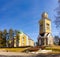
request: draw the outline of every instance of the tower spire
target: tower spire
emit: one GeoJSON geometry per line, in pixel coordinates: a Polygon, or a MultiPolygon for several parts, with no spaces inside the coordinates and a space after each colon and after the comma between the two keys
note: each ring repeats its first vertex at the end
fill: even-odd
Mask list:
{"type": "Polygon", "coordinates": [[[39,22],[39,33],[38,40],[38,44],[42,46],[42,45],[46,46],[49,45],[53,45],[53,38],[51,34],[51,22],[48,17],[48,13],[47,12],[43,12],[41,16],[42,16],[42,18],[39,22]]]}
{"type": "Polygon", "coordinates": [[[45,18],[43,19],[48,18],[48,13],[47,12],[43,12],[42,14],[42,18],[45,18]]]}

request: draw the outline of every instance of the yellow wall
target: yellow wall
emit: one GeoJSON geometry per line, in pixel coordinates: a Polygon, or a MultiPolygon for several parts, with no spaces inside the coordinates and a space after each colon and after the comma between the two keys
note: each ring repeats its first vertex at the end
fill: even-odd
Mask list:
{"type": "Polygon", "coordinates": [[[46,31],[44,32],[48,33],[51,33],[51,21],[46,19],[45,21],[46,27],[46,31]],[[46,25],[49,24],[49,26],[46,25]]]}
{"type": "Polygon", "coordinates": [[[46,33],[51,33],[51,21],[48,19],[41,19],[39,23],[39,33],[41,34],[45,32],[46,33]],[[47,24],[49,24],[49,28],[48,26],[49,29],[47,29],[47,24]]]}
{"type": "Polygon", "coordinates": [[[31,39],[29,39],[29,46],[34,46],[34,41],[31,39]]]}
{"type": "Polygon", "coordinates": [[[41,19],[39,23],[39,33],[43,33],[43,27],[44,29],[43,23],[44,25],[44,20],[41,19]],[[42,24],[42,28],[41,26],[42,24]]]}
{"type": "Polygon", "coordinates": [[[24,33],[22,36],[21,34],[19,38],[21,38],[19,40],[20,46],[26,46],[27,44],[27,37],[24,33]]]}
{"type": "Polygon", "coordinates": [[[16,38],[14,38],[14,47],[16,47],[16,38]]]}
{"type": "MultiPolygon", "coordinates": [[[[19,38],[18,43],[19,41],[18,45],[19,47],[22,46],[34,46],[34,41],[30,39],[30,41],[27,35],[25,34],[19,34],[19,38]]],[[[17,41],[15,37],[14,43],[14,47],[17,47],[17,41]]]]}

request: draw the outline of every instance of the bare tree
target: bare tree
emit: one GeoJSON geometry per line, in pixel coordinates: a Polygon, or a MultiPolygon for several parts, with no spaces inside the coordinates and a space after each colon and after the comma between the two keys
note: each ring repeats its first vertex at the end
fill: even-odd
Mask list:
{"type": "Polygon", "coordinates": [[[60,28],[60,0],[58,0],[58,7],[54,10],[56,11],[55,22],[57,28],[60,28]]]}
{"type": "Polygon", "coordinates": [[[60,40],[59,36],[55,36],[54,39],[54,43],[55,45],[59,45],[59,38],[60,40]]]}

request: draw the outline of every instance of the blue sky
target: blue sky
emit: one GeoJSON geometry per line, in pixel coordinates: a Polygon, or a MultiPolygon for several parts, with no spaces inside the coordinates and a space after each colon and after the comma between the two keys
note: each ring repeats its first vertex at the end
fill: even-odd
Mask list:
{"type": "Polygon", "coordinates": [[[54,9],[58,6],[57,1],[58,0],[0,0],[0,30],[6,29],[10,29],[10,28],[14,29],[21,30],[28,35],[35,41],[37,41],[37,38],[39,33],[39,29],[38,22],[41,18],[42,11],[43,13],[44,11],[48,12],[49,16],[49,17],[52,21],[52,32],[53,36],[56,35],[58,35],[58,32],[56,28],[55,29],[55,25],[53,21],[54,21],[55,17],[54,18],[55,13],[54,9]]]}

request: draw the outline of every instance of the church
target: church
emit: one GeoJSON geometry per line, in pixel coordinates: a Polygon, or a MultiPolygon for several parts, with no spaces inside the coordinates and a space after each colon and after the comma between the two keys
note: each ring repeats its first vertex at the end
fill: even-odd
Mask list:
{"type": "Polygon", "coordinates": [[[51,21],[48,17],[48,13],[47,12],[43,12],[41,16],[41,18],[39,22],[39,30],[38,41],[38,45],[41,46],[48,46],[53,45],[53,38],[51,28],[51,21]]]}

